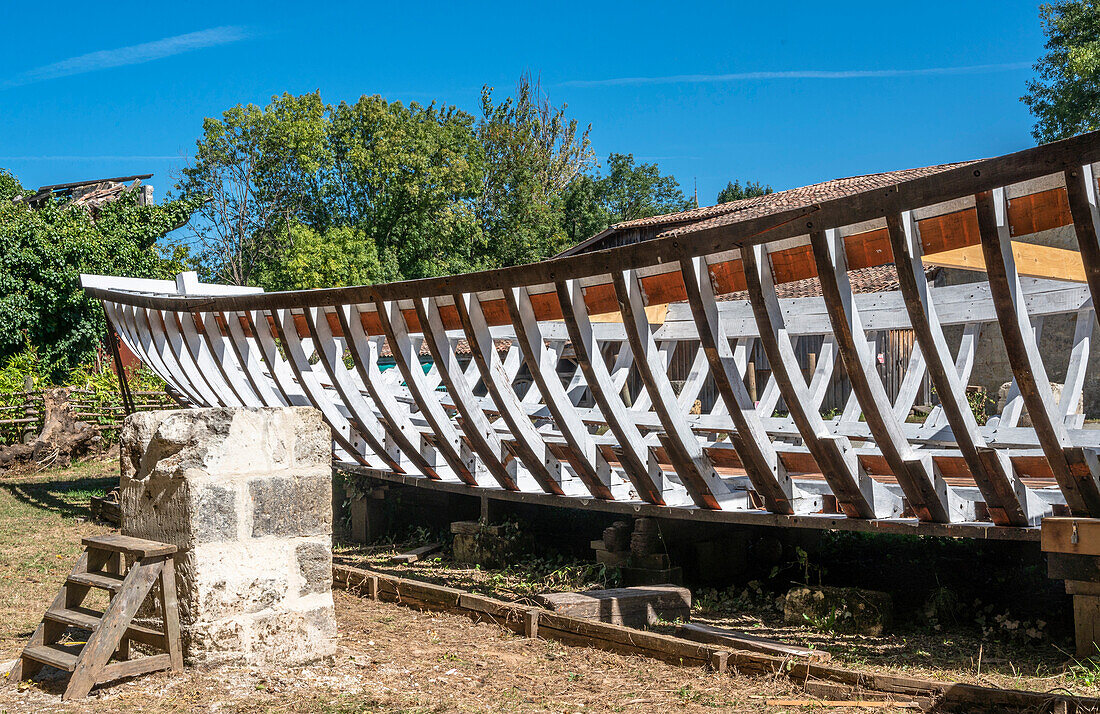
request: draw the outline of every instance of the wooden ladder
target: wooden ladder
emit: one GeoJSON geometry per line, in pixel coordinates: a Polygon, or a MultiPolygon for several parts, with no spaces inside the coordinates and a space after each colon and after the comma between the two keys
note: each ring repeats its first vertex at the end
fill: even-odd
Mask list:
{"type": "Polygon", "coordinates": [[[62,699],[84,698],[95,684],[163,669],[182,670],[183,665],[173,555],[178,549],[173,545],[119,535],[83,538],[85,549],[9,674],[11,684],[33,677],[45,664],[72,673],[62,699]],[[160,586],[156,594],[164,617],[161,631],[132,623],[159,580],[160,586]],[[81,605],[92,588],[108,591],[109,603],[103,613],[81,605]],[[85,643],[61,641],[69,628],[89,631],[85,643]],[[160,653],[131,658],[131,642],[158,649],[160,653]],[[127,568],[125,555],[134,559],[127,568]]]}

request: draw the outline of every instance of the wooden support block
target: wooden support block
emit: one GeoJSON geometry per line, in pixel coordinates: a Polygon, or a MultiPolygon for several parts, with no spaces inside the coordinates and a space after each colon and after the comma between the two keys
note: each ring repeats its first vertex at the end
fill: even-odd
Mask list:
{"type": "Polygon", "coordinates": [[[728,664],[729,652],[722,650],[712,651],[710,659],[709,666],[712,671],[719,673],[723,673],[727,672],[728,664]]]}
{"type": "Polygon", "coordinates": [[[1060,553],[1047,553],[1048,577],[1052,579],[1056,579],[1091,582],[1100,582],[1100,557],[1096,556],[1060,553]]]}
{"type": "Polygon", "coordinates": [[[540,611],[535,609],[524,612],[524,633],[527,638],[538,638],[539,619],[540,611]]]}
{"type": "Polygon", "coordinates": [[[1079,658],[1093,657],[1100,658],[1100,596],[1092,595],[1073,595],[1073,602],[1076,649],[1076,653],[1079,658]]]}
{"type": "Polygon", "coordinates": [[[1041,525],[1041,547],[1044,552],[1065,553],[1070,554],[1100,556],[1100,519],[1066,517],[1044,518],[1041,525]]]}
{"type": "Polygon", "coordinates": [[[690,620],[691,595],[689,590],[672,585],[659,585],[644,587],[634,587],[566,593],[545,593],[535,596],[538,602],[553,611],[575,617],[622,625],[640,625],[655,624],[661,620],[690,620]]]}

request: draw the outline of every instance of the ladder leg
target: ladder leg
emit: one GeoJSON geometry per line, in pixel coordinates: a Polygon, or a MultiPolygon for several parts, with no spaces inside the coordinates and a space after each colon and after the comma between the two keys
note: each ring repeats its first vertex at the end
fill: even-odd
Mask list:
{"type": "Polygon", "coordinates": [[[174,564],[174,558],[170,557],[163,562],[160,578],[159,598],[164,621],[164,630],[168,652],[171,658],[171,669],[178,672],[183,670],[183,660],[180,636],[180,627],[174,564]]]}
{"type": "Polygon", "coordinates": [[[97,682],[99,676],[118,646],[131,620],[137,613],[160,573],[166,557],[162,556],[146,560],[140,560],[131,567],[120,591],[111,601],[104,613],[98,628],[89,637],[63,696],[65,700],[83,698],[97,682]]]}
{"type": "MultiPolygon", "coordinates": [[[[20,656],[9,673],[8,680],[10,684],[16,685],[21,681],[34,677],[41,669],[43,665],[36,661],[24,658],[20,656]]],[[[54,624],[43,621],[39,623],[25,648],[43,645],[47,643],[47,635],[51,635],[50,640],[55,641],[59,633],[46,631],[54,624]]],[[[66,605],[69,595],[69,587],[66,582],[61,587],[50,608],[55,608],[66,605]]],[[[87,572],[89,554],[86,549],[74,566],[70,574],[87,572]]]]}

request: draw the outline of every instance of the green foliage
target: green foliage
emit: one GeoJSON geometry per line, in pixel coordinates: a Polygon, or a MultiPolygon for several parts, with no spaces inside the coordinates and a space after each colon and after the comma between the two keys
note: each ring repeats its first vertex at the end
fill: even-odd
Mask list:
{"type": "Polygon", "coordinates": [[[383,271],[371,276],[371,281],[417,278],[469,270],[476,259],[475,248],[481,239],[474,204],[482,184],[482,149],[474,134],[473,117],[455,108],[388,102],[378,96],[362,97],[352,105],[344,103],[328,109],[329,167],[321,177],[326,207],[316,209],[312,224],[323,229],[333,225],[354,227],[372,244],[383,271]]]}
{"type": "Polygon", "coordinates": [[[29,376],[35,389],[48,385],[49,379],[46,373],[46,366],[41,359],[37,349],[34,345],[27,343],[24,349],[5,358],[0,369],[0,394],[7,394],[24,391],[29,376]]]}
{"type": "Polygon", "coordinates": [[[378,281],[383,275],[375,243],[367,238],[362,230],[349,227],[333,227],[323,233],[298,223],[290,227],[286,250],[281,260],[272,263],[260,277],[261,284],[271,290],[288,290],[368,284],[378,281]]]}
{"type": "Polygon", "coordinates": [[[611,153],[607,161],[607,174],[601,180],[602,202],[609,212],[613,223],[680,211],[689,206],[675,178],[661,175],[655,163],[636,164],[632,154],[611,153]]]}
{"type": "Polygon", "coordinates": [[[1022,98],[1037,121],[1032,132],[1038,142],[1047,142],[1100,128],[1100,4],[1094,0],[1062,0],[1040,6],[1040,16],[1046,38],[1046,54],[1033,66],[1038,77],[1028,82],[1026,95],[1022,98]]]}
{"type": "Polygon", "coordinates": [[[169,278],[187,261],[186,250],[174,247],[163,249],[156,240],[185,223],[199,203],[193,199],[173,201],[157,206],[139,206],[131,193],[100,208],[95,215],[65,202],[49,202],[34,211],[23,204],[0,201],[0,360],[18,353],[28,344],[34,345],[48,378],[58,380],[82,362],[90,361],[105,332],[105,319],[99,303],[85,295],[79,284],[79,273],[96,273],[130,277],[169,278]]]}
{"type": "Polygon", "coordinates": [[[313,215],[324,200],[316,176],[325,163],[327,126],[319,93],[294,96],[287,94],[277,97],[265,108],[241,104],[224,112],[220,119],[206,118],[203,124],[203,137],[196,142],[196,154],[190,165],[182,170],[176,189],[188,200],[197,201],[199,219],[190,224],[209,277],[233,284],[254,284],[257,274],[279,254],[279,236],[286,236],[289,221],[313,215]]]}
{"type": "Polygon", "coordinates": [[[24,189],[16,177],[10,171],[0,168],[0,202],[8,202],[17,197],[25,193],[24,189]]]}
{"type": "Polygon", "coordinates": [[[532,262],[559,252],[569,243],[562,222],[564,208],[562,194],[571,181],[593,162],[587,128],[578,134],[578,122],[565,116],[565,106],[556,109],[542,93],[539,84],[526,74],[519,81],[514,96],[496,103],[489,86],[482,91],[482,115],[476,129],[484,154],[483,188],[476,206],[483,237],[481,267],[497,267],[532,262]]]}
{"type": "Polygon", "coordinates": [[[726,187],[721,190],[717,196],[716,203],[726,203],[769,194],[774,192],[770,185],[763,185],[758,182],[750,181],[746,181],[743,186],[739,180],[735,180],[728,183],[726,187]]]}

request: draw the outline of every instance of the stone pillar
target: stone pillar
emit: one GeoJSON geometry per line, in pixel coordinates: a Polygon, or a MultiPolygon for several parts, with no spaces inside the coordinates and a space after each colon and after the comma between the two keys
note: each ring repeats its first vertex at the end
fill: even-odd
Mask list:
{"type": "Polygon", "coordinates": [[[319,412],[311,408],[218,408],[137,413],[127,418],[121,432],[121,488],[122,534],[172,543],[179,547],[176,563],[184,654],[188,664],[239,663],[293,665],[334,655],[336,630],[331,589],[331,432],[319,412]]]}

